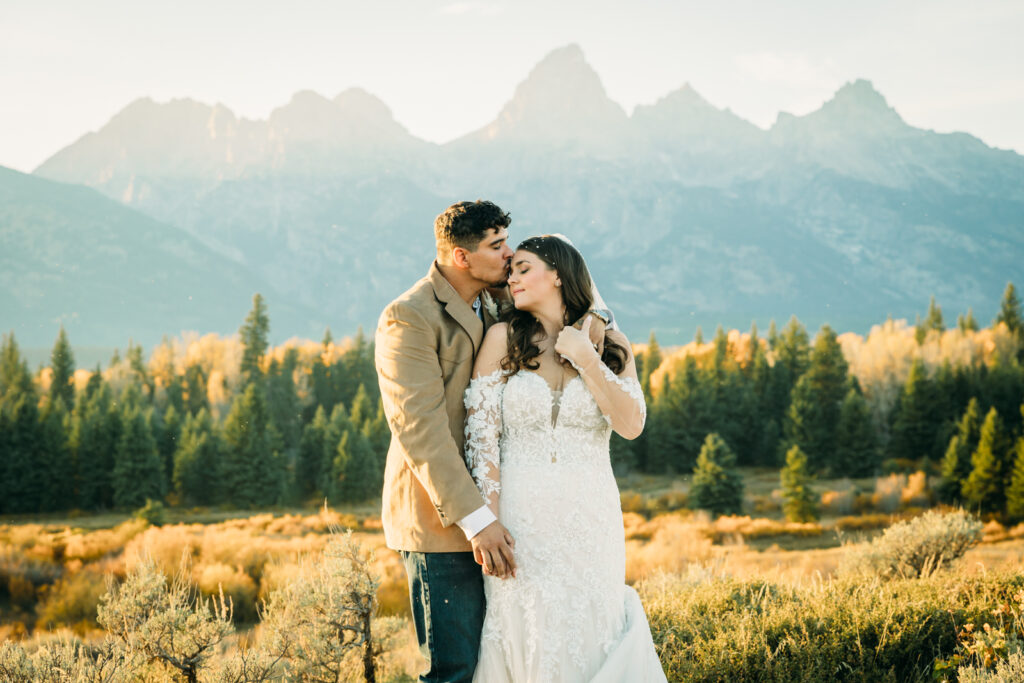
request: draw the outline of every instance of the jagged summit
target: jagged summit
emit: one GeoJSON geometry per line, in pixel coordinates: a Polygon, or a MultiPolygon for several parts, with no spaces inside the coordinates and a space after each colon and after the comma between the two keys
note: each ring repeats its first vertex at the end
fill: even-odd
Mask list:
{"type": "Polygon", "coordinates": [[[753,124],[741,118],[728,109],[719,109],[709,102],[689,84],[689,82],[665,96],[652,105],[638,105],[632,114],[632,122],[642,135],[660,141],[690,141],[694,138],[704,138],[707,142],[716,139],[729,139],[739,142],[751,142],[763,136],[763,132],[753,124]]]}
{"type": "Polygon", "coordinates": [[[845,84],[827,101],[818,109],[804,116],[796,116],[781,111],[772,130],[777,135],[790,135],[797,130],[817,135],[830,133],[874,137],[884,137],[904,132],[910,129],[899,115],[868,80],[860,79],[845,84]]]}
{"type": "Polygon", "coordinates": [[[505,138],[526,139],[546,144],[556,141],[563,142],[594,142],[607,139],[611,133],[625,124],[627,117],[621,106],[609,99],[597,73],[585,60],[582,50],[578,45],[573,44],[551,51],[531,70],[526,79],[517,86],[513,97],[504,107],[495,121],[482,130],[467,136],[468,139],[492,140],[505,138]]]}

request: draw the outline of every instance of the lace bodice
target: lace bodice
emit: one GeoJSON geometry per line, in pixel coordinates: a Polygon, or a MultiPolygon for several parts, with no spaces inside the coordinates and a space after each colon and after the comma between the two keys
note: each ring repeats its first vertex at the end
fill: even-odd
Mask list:
{"type": "MultiPolygon", "coordinates": [[[[500,371],[473,380],[467,391],[466,455],[474,477],[486,501],[516,540],[517,578],[504,580],[485,576],[487,608],[482,636],[482,657],[475,680],[592,681],[629,631],[630,619],[642,632],[646,627],[638,601],[627,618],[624,541],[619,496],[609,459],[609,439],[613,424],[620,424],[624,414],[643,416],[643,396],[637,380],[617,378],[602,364],[604,394],[614,394],[609,414],[604,414],[583,376],[577,376],[564,384],[556,418],[552,420],[555,394],[542,376],[523,370],[505,379],[500,371]]],[[[649,659],[654,651],[648,632],[639,651],[649,659]]],[[[623,680],[632,674],[627,672],[610,680],[623,680]]]]}
{"type": "MultiPolygon", "coordinates": [[[[538,373],[522,370],[506,379],[499,369],[489,375],[473,379],[466,393],[465,402],[467,413],[465,452],[468,465],[486,501],[493,504],[500,489],[500,470],[506,467],[538,467],[550,464],[608,466],[608,442],[612,428],[612,417],[602,413],[582,377],[577,375],[567,382],[559,396],[538,373]]],[[[600,367],[608,384],[622,394],[621,400],[640,413],[641,424],[645,417],[645,404],[641,387],[635,379],[616,377],[603,363],[600,367]]]]}

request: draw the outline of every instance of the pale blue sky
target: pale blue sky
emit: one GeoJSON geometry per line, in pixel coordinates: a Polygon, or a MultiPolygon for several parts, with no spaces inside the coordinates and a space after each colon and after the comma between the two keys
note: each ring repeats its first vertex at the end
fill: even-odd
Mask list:
{"type": "Polygon", "coordinates": [[[148,2],[137,0],[0,0],[0,164],[27,172],[84,133],[98,128],[132,99],[148,95],[159,101],[185,96],[208,103],[221,102],[240,115],[263,119],[300,89],[312,89],[330,97],[351,86],[361,86],[383,99],[412,134],[441,143],[489,123],[512,94],[515,86],[547,52],[570,43],[579,44],[611,97],[630,111],[638,104],[650,104],[687,81],[716,106],[727,107],[764,128],[782,111],[803,114],[816,108],[846,81],[868,78],[910,124],[939,131],[966,130],[993,146],[1024,151],[1024,1],[845,2],[689,1],[378,0],[206,1],[148,2]]]}

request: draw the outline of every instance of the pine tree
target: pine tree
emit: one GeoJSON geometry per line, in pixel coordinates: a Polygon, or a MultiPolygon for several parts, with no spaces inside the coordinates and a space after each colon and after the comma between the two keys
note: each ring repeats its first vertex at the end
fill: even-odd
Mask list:
{"type": "Polygon", "coordinates": [[[689,493],[689,504],[691,508],[706,510],[715,516],[727,514],[737,514],[742,511],[743,493],[743,484],[742,477],[736,468],[736,457],[725,441],[716,433],[709,433],[705,440],[698,456],[689,493]]]}
{"type": "Polygon", "coordinates": [[[112,403],[109,385],[104,383],[89,397],[80,396],[72,418],[71,446],[77,485],[77,506],[84,510],[93,510],[110,507],[113,503],[112,474],[114,466],[114,456],[122,431],[122,420],[120,412],[112,403]]]}
{"type": "Polygon", "coordinates": [[[1012,360],[1001,362],[997,360],[989,369],[982,383],[980,399],[984,405],[995,407],[1004,421],[1005,430],[1010,433],[1016,432],[1021,427],[1021,417],[1019,410],[1021,399],[1024,395],[1024,365],[1012,360]]]}
{"type": "Polygon", "coordinates": [[[848,367],[835,334],[826,324],[818,334],[808,368],[794,386],[786,423],[786,444],[798,445],[808,458],[812,471],[822,471],[836,466],[836,434],[841,412],[841,405],[847,391],[847,377],[848,367]]]}
{"type": "Polygon", "coordinates": [[[694,343],[699,346],[704,344],[704,339],[702,331],[701,326],[697,326],[694,339],[694,343]]]}
{"type": "Polygon", "coordinates": [[[972,396],[963,414],[956,424],[954,433],[951,437],[941,464],[940,480],[936,488],[940,500],[949,503],[960,499],[963,486],[971,472],[971,455],[977,447],[980,436],[980,412],[978,399],[972,396]]]}
{"type": "Polygon", "coordinates": [[[250,383],[242,394],[235,398],[224,426],[225,456],[224,460],[222,497],[237,507],[246,507],[272,505],[277,502],[282,492],[282,477],[284,473],[279,454],[274,451],[274,436],[270,423],[263,391],[256,383],[250,383]]]}
{"type": "Polygon", "coordinates": [[[103,382],[102,373],[99,364],[97,364],[96,368],[90,375],[84,389],[84,396],[86,400],[90,399],[100,388],[103,382]]]}
{"type": "Polygon", "coordinates": [[[27,512],[32,510],[38,500],[29,500],[35,492],[22,490],[23,484],[35,482],[33,471],[34,459],[31,454],[37,429],[36,397],[31,375],[18,347],[14,332],[4,335],[0,352],[0,512],[27,512]]]}
{"type": "Polygon", "coordinates": [[[641,378],[641,385],[646,396],[650,396],[651,392],[651,376],[654,372],[661,364],[663,359],[663,355],[653,329],[650,334],[646,352],[643,355],[643,368],[641,378]]]}
{"type": "Polygon", "coordinates": [[[370,407],[365,385],[360,384],[352,401],[349,411],[349,419],[353,425],[361,425],[363,421],[370,416],[370,407]]]}
{"type": "Polygon", "coordinates": [[[1022,312],[1021,302],[1017,294],[1014,284],[1010,281],[1004,291],[1000,306],[1000,310],[992,324],[1005,323],[1011,332],[1016,332],[1024,327],[1024,315],[1022,312]]]}
{"type": "Polygon", "coordinates": [[[197,505],[208,505],[218,502],[218,491],[216,483],[220,476],[224,449],[223,442],[209,414],[204,408],[195,415],[187,415],[183,424],[178,446],[174,454],[172,479],[174,490],[182,501],[197,505]]]}
{"type": "Polygon", "coordinates": [[[960,331],[965,333],[969,331],[976,332],[979,330],[979,326],[971,308],[968,308],[966,315],[958,315],[957,326],[960,331]]]}
{"type": "Polygon", "coordinates": [[[358,430],[351,428],[346,430],[337,446],[332,473],[338,502],[361,502],[380,493],[380,485],[378,481],[380,471],[375,460],[369,443],[365,436],[358,430]]]}
{"type": "Polygon", "coordinates": [[[794,445],[786,452],[785,465],[780,474],[782,490],[784,501],[783,509],[787,519],[796,522],[810,522],[818,519],[819,513],[816,498],[811,488],[813,479],[808,467],[808,458],[798,446],[794,445]]]}
{"type": "Polygon", "coordinates": [[[383,404],[378,400],[377,410],[373,419],[368,425],[366,432],[372,448],[380,463],[385,463],[391,440],[391,432],[383,408],[383,404]]]}
{"type": "Polygon", "coordinates": [[[117,446],[112,477],[112,483],[114,504],[120,507],[135,508],[142,506],[148,499],[159,500],[164,488],[164,467],[157,450],[157,446],[140,407],[129,407],[123,415],[123,430],[117,446]]]}
{"type": "Polygon", "coordinates": [[[164,467],[164,481],[171,482],[174,470],[174,463],[175,453],[178,448],[182,427],[180,413],[170,404],[164,414],[157,438],[158,452],[164,467]]]}
{"type": "Polygon", "coordinates": [[[268,347],[269,323],[265,301],[260,294],[256,293],[253,297],[253,304],[251,309],[239,331],[244,351],[240,369],[242,376],[249,382],[259,376],[260,371],[259,364],[268,347]]]}
{"type": "MultiPolygon", "coordinates": [[[[808,335],[805,328],[794,314],[777,338],[777,342],[772,346],[777,358],[777,363],[786,370],[791,383],[795,383],[809,368],[811,361],[811,353],[808,335]]],[[[829,329],[826,325],[822,331],[829,329]]]]}
{"type": "Polygon", "coordinates": [[[295,476],[298,491],[301,496],[308,496],[319,490],[324,493],[319,487],[323,479],[321,471],[323,464],[325,449],[325,440],[327,429],[327,419],[326,414],[322,406],[318,406],[312,421],[306,425],[301,438],[295,476]]]}
{"type": "Polygon", "coordinates": [[[136,390],[140,399],[144,402],[151,402],[154,396],[155,390],[155,385],[153,379],[149,374],[147,370],[143,355],[144,351],[141,345],[135,345],[130,340],[125,358],[129,365],[137,382],[136,390]]]}
{"type": "Polygon", "coordinates": [[[331,332],[330,327],[326,327],[324,335],[321,342],[323,347],[326,348],[330,346],[333,342],[333,337],[331,332]]]}
{"type": "Polygon", "coordinates": [[[189,414],[195,415],[205,408],[208,412],[210,408],[207,393],[207,377],[205,372],[199,364],[191,364],[186,367],[184,375],[184,389],[183,400],[185,408],[189,414]]]}
{"type": "Polygon", "coordinates": [[[40,492],[39,510],[44,511],[56,511],[70,508],[74,500],[74,472],[69,441],[69,417],[62,398],[59,395],[47,400],[40,416],[40,440],[37,450],[37,457],[41,474],[45,483],[40,492]]]}
{"type": "Polygon", "coordinates": [[[749,460],[751,464],[759,466],[771,466],[776,464],[775,454],[779,435],[776,408],[774,404],[772,369],[768,362],[765,350],[756,339],[756,325],[752,330],[752,354],[748,368],[750,392],[752,405],[747,411],[754,419],[755,426],[752,430],[756,436],[749,460]]]}
{"type": "Polygon", "coordinates": [[[971,456],[972,470],[962,489],[962,494],[965,500],[972,508],[987,512],[1003,510],[1005,502],[1005,476],[1009,473],[1008,460],[1010,444],[1004,431],[1002,421],[996,409],[991,407],[982,426],[978,446],[971,456]]]}
{"type": "Polygon", "coordinates": [[[35,396],[32,391],[22,392],[15,389],[9,389],[0,404],[0,408],[5,416],[3,424],[6,437],[0,457],[5,460],[5,498],[0,504],[6,512],[17,513],[39,512],[44,489],[46,485],[46,473],[37,451],[42,438],[42,432],[35,396]]]}
{"type": "Polygon", "coordinates": [[[344,473],[349,453],[348,448],[338,449],[346,433],[352,430],[353,426],[349,418],[348,413],[343,404],[338,403],[332,411],[323,431],[323,447],[317,487],[325,496],[334,501],[340,500],[342,496],[340,480],[344,473]]]}
{"type": "Polygon", "coordinates": [[[62,400],[64,407],[74,406],[74,376],[75,368],[73,352],[67,338],[63,325],[61,325],[56,341],[51,353],[51,360],[52,380],[49,393],[51,401],[58,397],[62,400]]]}
{"type": "Polygon", "coordinates": [[[895,416],[889,450],[892,457],[916,460],[922,458],[937,460],[935,436],[940,429],[943,417],[940,404],[940,397],[935,389],[933,381],[929,378],[923,362],[920,358],[915,358],[906,382],[901,393],[895,416]]]}
{"type": "Polygon", "coordinates": [[[994,324],[1004,323],[1013,335],[1017,343],[1017,359],[1018,363],[1024,363],[1024,315],[1022,311],[1021,303],[1013,283],[1009,282],[1004,292],[1000,307],[1000,311],[995,320],[994,324]]]}
{"type": "Polygon", "coordinates": [[[10,488],[12,475],[9,471],[11,463],[9,462],[12,452],[12,431],[6,399],[0,394],[0,514],[9,512],[10,497],[11,493],[10,488]]]}
{"type": "Polygon", "coordinates": [[[777,329],[777,325],[774,319],[771,319],[767,339],[769,349],[776,349],[779,343],[779,337],[777,329]]]}
{"type": "Polygon", "coordinates": [[[284,361],[280,364],[275,358],[269,365],[266,378],[267,405],[271,425],[280,442],[276,447],[287,462],[292,463],[297,455],[302,433],[301,415],[302,411],[294,379],[294,373],[298,363],[297,349],[293,347],[286,350],[284,361]]]}
{"type": "Polygon", "coordinates": [[[970,464],[971,450],[958,433],[954,434],[949,441],[946,452],[940,465],[940,479],[936,486],[936,493],[940,501],[947,503],[953,503],[960,499],[962,489],[965,481],[970,472],[970,464]]]}
{"type": "Polygon", "coordinates": [[[1024,436],[1020,436],[1016,441],[1013,451],[1013,468],[1009,486],[1006,491],[1006,512],[1011,521],[1024,520],[1024,436]]]}
{"type": "Polygon", "coordinates": [[[653,423],[649,437],[646,461],[647,471],[653,473],[663,473],[667,471],[684,472],[692,468],[699,451],[703,437],[712,431],[712,396],[708,389],[707,383],[702,381],[693,355],[684,356],[682,368],[667,375],[653,405],[653,423]]]}
{"type": "Polygon", "coordinates": [[[0,399],[12,392],[20,394],[34,393],[32,378],[26,362],[22,357],[13,332],[3,335],[3,342],[0,348],[0,399]]]}
{"type": "Polygon", "coordinates": [[[878,467],[878,452],[874,429],[871,422],[870,409],[862,394],[856,388],[851,386],[841,404],[839,421],[836,437],[836,449],[835,466],[836,474],[848,477],[862,477],[871,476],[878,467]]]}
{"type": "Polygon", "coordinates": [[[945,329],[941,307],[936,304],[935,298],[933,295],[930,300],[929,307],[925,322],[925,328],[929,331],[935,331],[941,334],[945,329]]]}

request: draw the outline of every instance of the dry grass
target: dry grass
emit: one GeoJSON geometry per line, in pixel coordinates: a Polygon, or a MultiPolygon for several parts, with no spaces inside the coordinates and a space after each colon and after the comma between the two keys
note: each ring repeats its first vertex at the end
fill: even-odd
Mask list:
{"type": "MultiPolygon", "coordinates": [[[[143,522],[122,520],[108,528],[94,529],[37,523],[0,526],[0,592],[7,591],[7,604],[13,607],[12,593],[20,599],[21,610],[3,615],[10,622],[0,626],[0,640],[42,635],[45,628],[89,631],[91,602],[97,590],[97,576],[121,576],[143,557],[151,557],[170,575],[185,562],[194,585],[206,594],[222,591],[235,603],[236,618],[244,628],[257,620],[257,603],[298,575],[302,562],[314,561],[325,545],[331,528],[355,527],[358,542],[373,552],[372,571],[381,580],[378,596],[381,615],[408,616],[408,599],[405,575],[397,554],[385,548],[379,520],[325,509],[313,514],[259,512],[244,518],[234,515],[213,523],[182,522],[149,528],[143,522]]],[[[642,511],[624,513],[627,582],[636,583],[670,572],[697,581],[725,579],[799,585],[834,578],[850,545],[839,547],[840,539],[861,536],[865,542],[891,524],[914,514],[905,507],[922,489],[924,479],[886,477],[881,489],[898,491],[897,513],[827,517],[820,523],[795,524],[773,517],[745,516],[712,518],[685,510],[657,514],[658,505],[685,500],[685,481],[660,477],[635,477],[630,480],[642,511]]],[[[981,545],[967,552],[961,569],[967,576],[1024,565],[1024,525],[1010,528],[989,521],[981,545]]],[[[832,513],[839,514],[864,491],[877,491],[876,480],[830,482],[832,513]]],[[[401,681],[401,672],[415,672],[419,660],[411,630],[406,643],[389,656],[389,667],[401,681]]],[[[770,498],[777,485],[777,473],[754,473],[753,494],[770,498]]]]}

